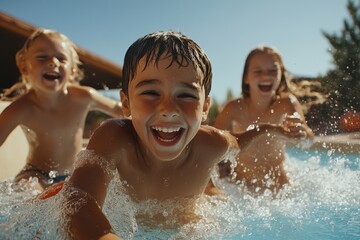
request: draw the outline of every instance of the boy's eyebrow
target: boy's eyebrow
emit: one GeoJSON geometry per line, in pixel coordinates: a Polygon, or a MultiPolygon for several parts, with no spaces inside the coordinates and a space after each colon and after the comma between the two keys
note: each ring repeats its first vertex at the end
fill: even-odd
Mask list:
{"type": "Polygon", "coordinates": [[[135,88],[141,87],[145,85],[154,84],[158,83],[159,81],[160,80],[152,79],[147,79],[142,81],[141,81],[135,85],[135,88]]]}
{"type": "MultiPolygon", "coordinates": [[[[141,87],[145,85],[156,84],[158,84],[160,81],[156,79],[147,79],[145,80],[144,80],[140,82],[135,85],[135,88],[141,87]]],[[[180,84],[184,86],[184,87],[189,88],[195,90],[199,90],[197,89],[201,88],[200,84],[195,82],[192,83],[184,82],[180,84]]]]}
{"type": "Polygon", "coordinates": [[[195,90],[199,90],[197,89],[201,88],[200,84],[196,82],[191,83],[185,82],[181,84],[188,88],[195,90]]]}

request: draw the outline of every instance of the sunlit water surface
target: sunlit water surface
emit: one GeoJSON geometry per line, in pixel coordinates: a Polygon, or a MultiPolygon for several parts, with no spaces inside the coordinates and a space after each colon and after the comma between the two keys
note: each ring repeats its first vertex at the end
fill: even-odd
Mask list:
{"type": "MultiPolygon", "coordinates": [[[[146,208],[146,205],[138,206],[125,196],[116,194],[119,190],[119,180],[114,180],[104,207],[105,212],[117,233],[125,239],[257,239],[320,239],[324,240],[339,239],[360,239],[360,155],[343,155],[330,151],[326,152],[306,151],[295,149],[288,149],[287,153],[286,168],[292,185],[284,190],[279,199],[272,199],[268,196],[261,196],[255,197],[248,194],[239,186],[228,183],[222,180],[214,180],[227,194],[225,198],[204,196],[197,205],[197,213],[202,216],[201,220],[195,223],[188,224],[176,229],[168,230],[160,228],[151,228],[142,226],[135,221],[134,215],[138,207],[146,208]]],[[[0,239],[66,239],[60,224],[63,221],[59,202],[63,199],[60,194],[48,200],[43,201],[33,200],[34,194],[31,190],[21,193],[12,191],[12,181],[8,180],[0,183],[0,239]]],[[[163,213],[165,218],[168,214],[165,209],[163,213]]]]}

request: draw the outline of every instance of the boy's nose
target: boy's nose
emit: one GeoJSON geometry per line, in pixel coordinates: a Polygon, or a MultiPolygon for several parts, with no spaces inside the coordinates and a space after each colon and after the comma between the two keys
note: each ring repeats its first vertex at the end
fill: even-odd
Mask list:
{"type": "Polygon", "coordinates": [[[164,112],[160,115],[163,117],[168,118],[173,118],[178,116],[178,114],[174,112],[164,112]]]}
{"type": "Polygon", "coordinates": [[[179,116],[179,115],[176,104],[171,100],[165,100],[167,101],[163,101],[160,107],[160,113],[162,117],[169,118],[173,118],[179,116]]]}

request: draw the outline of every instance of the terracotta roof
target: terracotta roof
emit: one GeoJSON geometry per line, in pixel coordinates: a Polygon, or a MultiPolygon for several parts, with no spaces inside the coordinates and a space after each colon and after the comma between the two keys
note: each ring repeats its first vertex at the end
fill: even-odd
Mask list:
{"type": "MultiPolygon", "coordinates": [[[[26,40],[37,27],[13,17],[3,12],[0,12],[0,59],[2,67],[0,73],[0,89],[8,88],[18,81],[20,75],[16,66],[15,59],[15,54],[23,45],[26,40]]],[[[84,85],[91,86],[97,89],[102,89],[107,88],[111,89],[120,87],[120,82],[122,74],[122,67],[95,54],[85,49],[78,46],[80,59],[82,61],[85,73],[85,77],[81,84],[84,85]]]]}

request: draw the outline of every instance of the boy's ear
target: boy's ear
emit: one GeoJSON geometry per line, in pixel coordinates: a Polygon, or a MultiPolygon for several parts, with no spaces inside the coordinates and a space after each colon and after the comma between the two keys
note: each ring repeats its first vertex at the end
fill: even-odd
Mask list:
{"type": "Polygon", "coordinates": [[[129,117],[131,116],[130,105],[128,97],[123,91],[122,89],[120,92],[121,101],[122,105],[122,110],[125,117],[129,117]]]}
{"type": "Polygon", "coordinates": [[[210,96],[208,96],[205,100],[203,108],[202,118],[202,122],[206,121],[209,111],[210,107],[210,96]]]}

